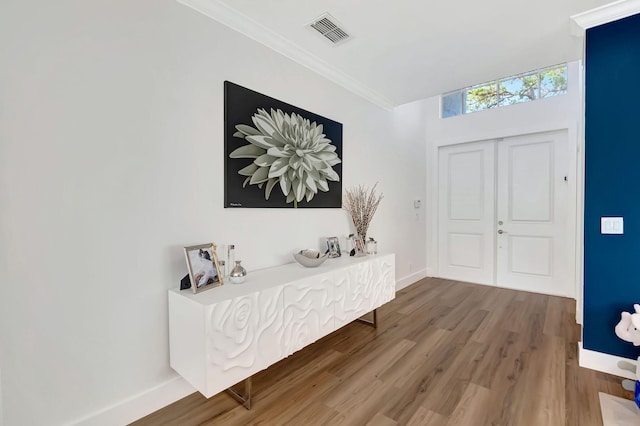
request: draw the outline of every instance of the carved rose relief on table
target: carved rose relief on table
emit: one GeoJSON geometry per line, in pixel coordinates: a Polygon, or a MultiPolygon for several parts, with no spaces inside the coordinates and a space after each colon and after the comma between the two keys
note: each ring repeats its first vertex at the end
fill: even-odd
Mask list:
{"type": "Polygon", "coordinates": [[[306,280],[272,288],[215,304],[209,307],[206,335],[208,348],[209,376],[213,381],[222,374],[233,383],[243,380],[247,371],[259,371],[315,341],[319,336],[323,336],[394,298],[395,294],[395,281],[393,277],[392,264],[381,260],[351,266],[346,274],[327,273],[306,280]]]}
{"type": "Polygon", "coordinates": [[[207,326],[208,361],[211,367],[208,374],[214,379],[223,373],[228,377],[236,376],[235,382],[245,379],[245,371],[253,369],[258,371],[271,365],[274,361],[283,358],[282,342],[284,329],[282,308],[284,287],[276,287],[268,290],[229,300],[211,306],[207,326]]]}

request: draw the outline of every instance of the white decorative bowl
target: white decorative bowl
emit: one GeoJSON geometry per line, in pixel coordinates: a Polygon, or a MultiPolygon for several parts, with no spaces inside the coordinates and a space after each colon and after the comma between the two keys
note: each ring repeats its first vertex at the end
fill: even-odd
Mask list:
{"type": "Polygon", "coordinates": [[[303,266],[308,267],[316,267],[322,264],[328,257],[328,253],[322,254],[318,250],[306,249],[298,252],[294,252],[293,256],[296,261],[303,266]]]}

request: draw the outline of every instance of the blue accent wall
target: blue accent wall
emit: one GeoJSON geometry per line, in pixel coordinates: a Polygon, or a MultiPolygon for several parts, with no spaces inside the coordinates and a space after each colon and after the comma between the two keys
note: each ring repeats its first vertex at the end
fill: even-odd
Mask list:
{"type": "Polygon", "coordinates": [[[619,339],[613,331],[622,310],[633,311],[633,303],[640,303],[640,14],[587,30],[586,38],[585,195],[584,309],[583,347],[587,349],[634,359],[640,355],[640,348],[619,339]],[[624,235],[600,235],[600,216],[624,216],[624,235]]]}

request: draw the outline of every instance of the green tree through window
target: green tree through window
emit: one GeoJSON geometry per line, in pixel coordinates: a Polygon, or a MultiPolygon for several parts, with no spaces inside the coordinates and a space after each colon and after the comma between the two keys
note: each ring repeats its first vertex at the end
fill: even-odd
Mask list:
{"type": "Polygon", "coordinates": [[[467,88],[442,96],[443,111],[442,118],[469,113],[541,99],[567,93],[567,64],[560,66],[556,66],[506,78],[467,88]],[[461,108],[453,108],[452,103],[462,102],[461,108]]]}

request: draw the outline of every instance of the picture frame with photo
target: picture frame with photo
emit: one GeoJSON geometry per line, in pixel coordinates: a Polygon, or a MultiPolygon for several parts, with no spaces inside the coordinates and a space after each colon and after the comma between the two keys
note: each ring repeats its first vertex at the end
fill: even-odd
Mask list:
{"type": "Polygon", "coordinates": [[[224,279],[220,272],[221,270],[217,253],[217,247],[215,243],[208,243],[192,246],[184,247],[184,251],[188,269],[191,286],[193,293],[198,293],[224,284],[224,279]]]}
{"type": "Polygon", "coordinates": [[[365,244],[361,236],[353,236],[352,239],[354,249],[355,253],[354,257],[366,256],[365,244]]]}
{"type": "Polygon", "coordinates": [[[328,257],[330,258],[334,258],[341,257],[341,251],[339,241],[340,240],[336,237],[328,237],[326,242],[327,246],[328,257]]]}

